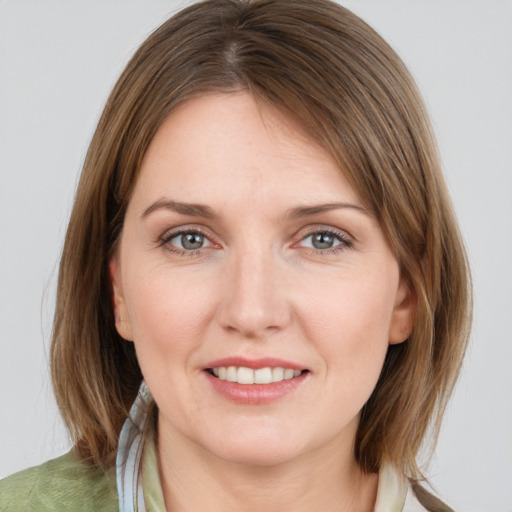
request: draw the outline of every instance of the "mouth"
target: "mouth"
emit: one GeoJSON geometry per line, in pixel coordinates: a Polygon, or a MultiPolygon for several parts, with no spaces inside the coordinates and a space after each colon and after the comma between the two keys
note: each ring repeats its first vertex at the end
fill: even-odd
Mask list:
{"type": "Polygon", "coordinates": [[[220,380],[244,385],[263,384],[263,385],[276,383],[297,378],[309,371],[278,366],[272,367],[271,366],[255,369],[243,366],[216,366],[205,370],[212,376],[220,380]]]}
{"type": "Polygon", "coordinates": [[[214,391],[221,396],[236,404],[254,405],[267,404],[284,398],[288,395],[295,395],[298,389],[303,388],[305,382],[309,380],[310,370],[297,363],[277,358],[268,357],[255,359],[249,359],[242,357],[230,357],[212,361],[203,368],[203,372],[214,391]]]}
{"type": "Polygon", "coordinates": [[[212,361],[203,367],[203,372],[214,391],[230,401],[237,404],[253,405],[266,404],[282,399],[288,395],[296,395],[298,388],[304,388],[304,383],[309,380],[310,370],[304,367],[299,363],[284,359],[271,357],[251,358],[233,356],[212,361]]]}

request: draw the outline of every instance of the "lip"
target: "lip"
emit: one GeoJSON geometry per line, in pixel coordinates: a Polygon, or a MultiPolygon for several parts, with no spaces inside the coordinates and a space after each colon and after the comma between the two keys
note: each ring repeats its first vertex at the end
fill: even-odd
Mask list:
{"type": "Polygon", "coordinates": [[[233,366],[250,368],[255,370],[267,367],[278,367],[289,368],[295,370],[307,370],[309,369],[297,363],[277,358],[265,358],[249,359],[242,357],[227,357],[229,358],[224,358],[213,361],[204,366],[203,370],[219,367],[224,367],[233,366]]]}
{"type": "Polygon", "coordinates": [[[237,404],[254,405],[268,404],[278,400],[295,391],[309,376],[309,371],[304,371],[300,376],[278,382],[266,384],[241,384],[219,379],[207,371],[212,368],[233,366],[250,368],[255,370],[267,367],[278,367],[289,368],[295,370],[309,370],[305,367],[293,362],[277,358],[269,358],[247,359],[243,357],[230,357],[213,361],[204,367],[202,372],[212,387],[215,392],[232,402],[237,404]]]}
{"type": "Polygon", "coordinates": [[[267,404],[278,400],[293,392],[306,380],[310,372],[303,372],[300,376],[278,382],[266,384],[243,384],[222,380],[203,370],[203,373],[214,390],[216,392],[230,401],[237,404],[256,405],[267,404]]]}

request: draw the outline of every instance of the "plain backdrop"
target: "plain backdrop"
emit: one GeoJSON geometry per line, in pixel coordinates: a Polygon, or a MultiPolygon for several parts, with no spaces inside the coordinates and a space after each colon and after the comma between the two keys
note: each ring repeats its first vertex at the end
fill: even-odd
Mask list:
{"type": "MultiPolygon", "coordinates": [[[[0,478],[66,452],[69,444],[54,402],[48,377],[47,362],[56,278],[56,268],[80,168],[97,120],[111,87],[134,50],[154,28],[188,1],[156,0],[0,0],[0,429],[0,478]]],[[[512,512],[512,327],[512,1],[506,0],[341,0],[342,4],[355,11],[377,29],[402,56],[422,90],[438,136],[447,180],[466,241],[473,272],[475,297],[475,322],[469,352],[439,439],[437,451],[427,472],[439,493],[459,512],[512,512]]]]}

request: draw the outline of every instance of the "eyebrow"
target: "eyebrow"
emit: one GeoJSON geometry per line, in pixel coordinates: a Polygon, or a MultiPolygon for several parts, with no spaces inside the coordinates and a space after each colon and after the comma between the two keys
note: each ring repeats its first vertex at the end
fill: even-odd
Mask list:
{"type": "Polygon", "coordinates": [[[293,208],[287,211],[286,217],[290,219],[298,219],[304,217],[311,216],[334,210],[339,209],[345,208],[354,209],[363,213],[367,215],[372,216],[367,209],[363,208],[362,206],[350,203],[340,202],[330,203],[318,205],[306,206],[302,206],[293,208]]]}
{"type": "Polygon", "coordinates": [[[187,203],[166,199],[159,199],[148,207],[144,211],[141,217],[145,218],[153,212],[162,209],[173,211],[184,215],[208,218],[209,219],[214,219],[218,217],[210,207],[205,205],[193,203],[187,203]]]}
{"type": "MultiPolygon", "coordinates": [[[[156,211],[161,209],[173,211],[180,214],[197,217],[201,217],[209,219],[216,219],[219,217],[212,208],[206,205],[195,203],[188,203],[176,201],[168,199],[159,199],[144,210],[141,217],[144,218],[156,211]]],[[[317,205],[295,207],[288,210],[285,214],[285,218],[293,220],[299,219],[304,217],[316,215],[338,209],[347,208],[354,209],[370,216],[372,215],[363,207],[352,203],[336,202],[317,205]]]]}

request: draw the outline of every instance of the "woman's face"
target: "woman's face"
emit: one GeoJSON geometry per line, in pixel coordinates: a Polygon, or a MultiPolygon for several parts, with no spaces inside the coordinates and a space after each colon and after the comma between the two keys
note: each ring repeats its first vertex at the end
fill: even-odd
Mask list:
{"type": "Polygon", "coordinates": [[[142,373],[159,409],[159,437],[190,446],[202,454],[230,461],[253,464],[275,464],[321,450],[351,449],[360,411],[376,385],[389,343],[401,342],[409,335],[410,302],[408,287],[400,280],[398,265],[375,218],[365,208],[327,152],[302,134],[293,119],[263,106],[259,109],[249,93],[208,95],[185,103],[162,124],[148,149],[126,215],[119,250],[110,264],[118,331],[125,339],[134,341],[142,373]]]}

